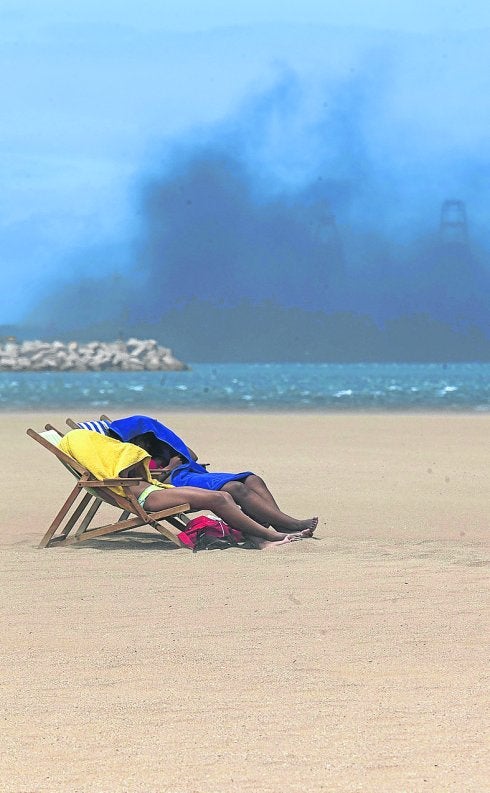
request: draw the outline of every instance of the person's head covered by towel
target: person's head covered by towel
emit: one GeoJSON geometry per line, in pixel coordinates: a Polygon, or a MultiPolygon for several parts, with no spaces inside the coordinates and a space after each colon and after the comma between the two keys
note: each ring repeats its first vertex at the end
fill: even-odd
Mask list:
{"type": "MultiPolygon", "coordinates": [[[[139,446],[129,443],[124,443],[104,435],[84,429],[75,429],[66,434],[59,443],[59,448],[67,454],[75,459],[99,480],[139,476],[147,482],[153,483],[149,468],[150,454],[139,446]]],[[[124,495],[124,491],[121,486],[111,488],[120,495],[124,495]]]]}

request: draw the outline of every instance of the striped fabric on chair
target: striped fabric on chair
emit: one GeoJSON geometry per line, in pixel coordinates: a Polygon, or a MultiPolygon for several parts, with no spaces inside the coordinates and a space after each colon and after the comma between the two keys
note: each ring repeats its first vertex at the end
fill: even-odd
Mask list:
{"type": "Polygon", "coordinates": [[[82,429],[91,430],[107,436],[110,425],[109,422],[102,420],[95,420],[93,421],[89,421],[77,422],[78,427],[82,429]]]}

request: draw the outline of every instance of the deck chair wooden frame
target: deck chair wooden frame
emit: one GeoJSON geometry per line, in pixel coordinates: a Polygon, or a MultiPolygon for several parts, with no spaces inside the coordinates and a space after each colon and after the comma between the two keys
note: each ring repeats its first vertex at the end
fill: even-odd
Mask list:
{"type": "Polygon", "coordinates": [[[58,448],[56,444],[56,436],[63,437],[62,433],[48,423],[45,433],[39,433],[30,428],[26,431],[28,435],[53,454],[77,480],[75,485],[44,535],[38,547],[45,548],[52,544],[69,545],[104,536],[147,526],[152,528],[179,547],[187,547],[180,537],[185,525],[178,517],[191,508],[189,504],[183,504],[157,512],[147,513],[128,488],[132,485],[141,482],[142,478],[119,478],[98,480],[82,465],[58,448]],[[102,502],[108,504],[120,511],[119,519],[114,522],[93,528],[92,522],[102,502]],[[120,485],[126,493],[123,497],[109,488],[120,485]]]}

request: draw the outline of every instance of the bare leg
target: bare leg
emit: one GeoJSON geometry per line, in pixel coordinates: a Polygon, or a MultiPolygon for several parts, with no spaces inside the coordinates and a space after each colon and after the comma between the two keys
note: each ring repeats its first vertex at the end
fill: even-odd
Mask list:
{"type": "Polygon", "coordinates": [[[298,520],[280,511],[277,505],[271,505],[269,500],[265,500],[255,491],[248,488],[246,482],[234,481],[229,482],[223,486],[220,492],[226,491],[231,494],[234,500],[242,509],[245,513],[259,523],[265,526],[271,526],[278,531],[291,532],[300,532],[307,531],[312,535],[318,523],[318,518],[314,517],[306,520],[298,520]]]}
{"type": "MultiPolygon", "coordinates": [[[[255,539],[259,543],[259,547],[267,547],[269,543],[288,542],[297,537],[301,538],[310,536],[310,532],[305,530],[297,535],[291,536],[284,532],[278,532],[274,529],[261,525],[243,512],[237,505],[230,494],[222,491],[212,491],[191,487],[180,487],[178,488],[162,489],[149,494],[144,505],[145,509],[152,512],[178,505],[184,502],[189,503],[192,510],[210,510],[232,527],[255,539]]],[[[137,486],[137,490],[141,492],[141,486],[137,486]]]]}
{"type": "Polygon", "coordinates": [[[279,510],[279,506],[262,478],[254,474],[250,474],[244,481],[247,487],[257,493],[265,501],[275,508],[279,510]]]}

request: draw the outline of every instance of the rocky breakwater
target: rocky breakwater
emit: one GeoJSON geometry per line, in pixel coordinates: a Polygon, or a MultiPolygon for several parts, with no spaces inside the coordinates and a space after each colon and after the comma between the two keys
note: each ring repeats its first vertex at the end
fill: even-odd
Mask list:
{"type": "Polygon", "coordinates": [[[126,341],[78,343],[74,341],[65,343],[59,341],[45,342],[38,340],[18,342],[14,339],[8,339],[0,344],[0,371],[156,371],[169,370],[180,371],[189,369],[186,365],[174,357],[170,349],[159,345],[155,339],[143,340],[132,338],[126,341]]]}

